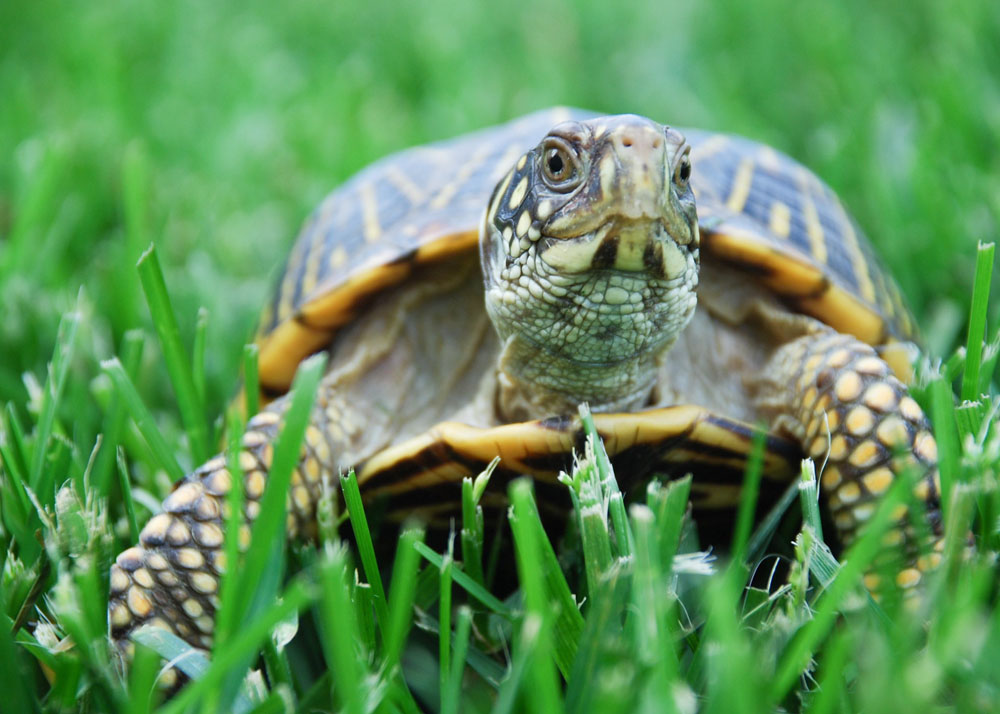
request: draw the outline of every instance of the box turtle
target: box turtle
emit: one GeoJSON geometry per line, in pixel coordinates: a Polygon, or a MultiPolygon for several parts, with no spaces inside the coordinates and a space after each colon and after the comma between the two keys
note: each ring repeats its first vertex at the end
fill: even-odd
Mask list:
{"type": "MultiPolygon", "coordinates": [[[[802,166],[771,148],[737,137],[695,130],[679,131],[638,116],[599,116],[557,108],[458,138],[397,153],[363,170],[326,198],[301,230],[259,331],[261,386],[273,402],[249,421],[240,456],[245,472],[245,521],[256,516],[292,376],[302,358],[324,349],[330,356],[288,498],[290,536],[313,534],[321,485],[354,466],[366,498],[385,496],[392,509],[440,517],[460,503],[460,481],[500,456],[488,499],[501,500],[507,480],[532,475],[540,496],[558,496],[557,475],[583,441],[577,405],[587,402],[625,487],[654,476],[693,473],[692,502],[700,520],[724,513],[738,501],[754,423],[768,423],[763,494],[782,492],[806,455],[821,467],[821,490],[841,542],[850,542],[903,467],[920,475],[914,489],[932,525],[918,530],[940,538],[936,445],[925,416],[904,385],[908,363],[899,347],[914,337],[912,318],[861,231],[829,188],[802,166]]],[[[210,647],[222,557],[223,502],[232,480],[219,456],[200,466],[177,487],[142,531],[139,544],[119,555],[111,573],[109,617],[113,639],[127,651],[129,632],[144,622],[166,627],[197,647],[210,647]]],[[[911,545],[915,554],[896,582],[912,587],[940,556],[916,557],[917,538],[902,506],[887,540],[911,545]]]]}

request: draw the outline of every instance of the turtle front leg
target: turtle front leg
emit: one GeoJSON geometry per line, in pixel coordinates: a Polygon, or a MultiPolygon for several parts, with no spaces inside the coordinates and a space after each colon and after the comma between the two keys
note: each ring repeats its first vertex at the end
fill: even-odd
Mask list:
{"type": "MultiPolygon", "coordinates": [[[[927,556],[916,557],[924,544],[918,542],[904,505],[899,508],[894,525],[884,538],[887,548],[903,543],[915,556],[896,578],[898,586],[909,588],[917,585],[925,571],[933,569],[940,559],[941,527],[937,449],[929,422],[918,404],[908,395],[907,389],[872,347],[848,335],[823,330],[794,339],[778,349],[765,367],[759,399],[760,408],[775,415],[775,425],[799,441],[805,454],[813,458],[820,473],[821,488],[842,544],[849,545],[874,513],[879,499],[906,468],[920,474],[913,493],[924,505],[934,541],[927,556]]],[[[871,575],[865,581],[871,590],[878,590],[877,576],[871,575]]]]}
{"type": "MultiPolygon", "coordinates": [[[[189,474],[163,502],[163,511],[151,519],[140,533],[140,544],[119,554],[110,571],[109,619],[112,639],[128,659],[133,649],[129,634],[146,623],[169,630],[197,648],[211,648],[217,608],[220,576],[226,568],[223,531],[228,513],[227,495],[232,487],[232,476],[223,457],[218,455],[189,474]]],[[[293,474],[288,501],[287,529],[290,537],[311,533],[315,527],[316,506],[321,494],[321,482],[333,478],[330,447],[322,428],[326,414],[318,403],[311,424],[307,429],[299,462],[293,474]]],[[[238,457],[243,476],[243,505],[239,528],[239,542],[241,550],[249,545],[250,525],[257,518],[286,399],[281,399],[249,421],[238,457]]],[[[169,669],[161,683],[168,688],[176,684],[177,672],[169,669]]]]}

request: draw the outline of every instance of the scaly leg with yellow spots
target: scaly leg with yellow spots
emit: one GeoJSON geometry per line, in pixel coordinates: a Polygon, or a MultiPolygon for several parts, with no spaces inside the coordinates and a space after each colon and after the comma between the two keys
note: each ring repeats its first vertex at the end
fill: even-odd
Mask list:
{"type": "MultiPolygon", "coordinates": [[[[112,638],[128,658],[131,654],[130,632],[145,624],[154,625],[174,633],[193,645],[207,649],[211,647],[216,611],[219,605],[218,589],[225,562],[223,526],[228,513],[227,495],[232,487],[232,476],[222,456],[211,459],[185,478],[163,503],[163,511],[151,519],[140,533],[140,544],[121,553],[111,569],[109,615],[112,638]]],[[[322,429],[327,414],[318,404],[307,432],[300,461],[292,476],[287,527],[290,539],[302,535],[314,535],[316,506],[321,494],[321,481],[332,479],[330,449],[322,429]]],[[[249,421],[238,457],[244,476],[244,503],[239,536],[241,550],[249,544],[250,526],[258,514],[285,400],[280,400],[249,421]]],[[[176,670],[168,670],[161,680],[168,689],[177,682],[176,670]]]]}
{"type": "MultiPolygon", "coordinates": [[[[897,574],[897,584],[904,589],[916,586],[926,572],[938,564],[942,542],[936,443],[924,413],[874,348],[852,337],[822,329],[793,340],[778,349],[765,370],[760,406],[775,413],[775,426],[798,440],[821,472],[821,487],[841,543],[847,547],[856,537],[862,526],[874,515],[878,500],[906,468],[919,475],[913,492],[926,509],[933,543],[920,543],[904,506],[900,506],[884,542],[886,546],[906,545],[909,564],[897,574]],[[930,552],[921,557],[920,549],[925,548],[930,552]]],[[[876,574],[870,574],[865,581],[871,591],[880,589],[876,574]]]]}

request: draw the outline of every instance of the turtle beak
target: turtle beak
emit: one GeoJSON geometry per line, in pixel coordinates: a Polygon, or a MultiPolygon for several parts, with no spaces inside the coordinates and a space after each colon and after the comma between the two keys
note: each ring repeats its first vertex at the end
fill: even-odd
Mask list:
{"type": "Polygon", "coordinates": [[[665,191],[666,167],[669,167],[665,138],[659,127],[636,116],[636,121],[624,121],[611,130],[607,138],[607,152],[600,165],[600,178],[604,195],[617,195],[616,212],[627,221],[653,221],[663,219],[667,195],[665,191]]]}
{"type": "Polygon", "coordinates": [[[616,249],[607,267],[630,272],[647,270],[658,276],[671,275],[683,268],[681,256],[675,256],[677,248],[669,233],[671,205],[668,186],[670,161],[662,128],[637,116],[634,121],[622,121],[609,131],[606,141],[605,155],[600,164],[602,193],[611,198],[615,216],[603,241],[605,246],[612,240],[616,249]]]}

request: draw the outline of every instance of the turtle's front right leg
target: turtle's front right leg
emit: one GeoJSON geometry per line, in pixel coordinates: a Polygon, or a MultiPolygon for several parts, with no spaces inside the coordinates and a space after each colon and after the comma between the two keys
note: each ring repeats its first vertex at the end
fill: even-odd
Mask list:
{"type": "MultiPolygon", "coordinates": [[[[224,528],[228,514],[227,494],[231,491],[233,478],[223,456],[216,456],[187,476],[163,502],[163,511],[151,519],[141,531],[139,544],[121,553],[111,568],[109,614],[112,639],[128,658],[134,649],[128,635],[139,626],[150,624],[171,631],[195,647],[211,649],[216,616],[220,578],[225,569],[224,528]]],[[[329,444],[323,429],[326,414],[317,403],[305,437],[299,461],[291,477],[287,522],[289,537],[314,533],[322,480],[332,480],[334,471],[329,444]]],[[[249,421],[238,457],[243,476],[243,508],[239,523],[239,547],[244,550],[249,543],[251,525],[259,513],[261,499],[272,462],[273,444],[279,431],[286,400],[282,398],[249,421]]],[[[175,685],[176,671],[166,672],[164,686],[175,685]]]]}
{"type": "MultiPolygon", "coordinates": [[[[875,512],[879,500],[906,469],[917,475],[913,493],[926,512],[931,543],[920,543],[904,504],[900,506],[883,541],[888,548],[902,544],[909,550],[909,563],[895,576],[899,587],[912,588],[939,562],[942,539],[936,443],[926,416],[888,366],[870,346],[850,336],[823,329],[797,338],[778,348],[765,369],[760,398],[761,408],[774,414],[776,426],[792,435],[802,446],[804,453],[815,460],[824,496],[841,542],[848,546],[875,512]]],[[[865,577],[869,590],[880,590],[876,574],[865,577]]]]}

